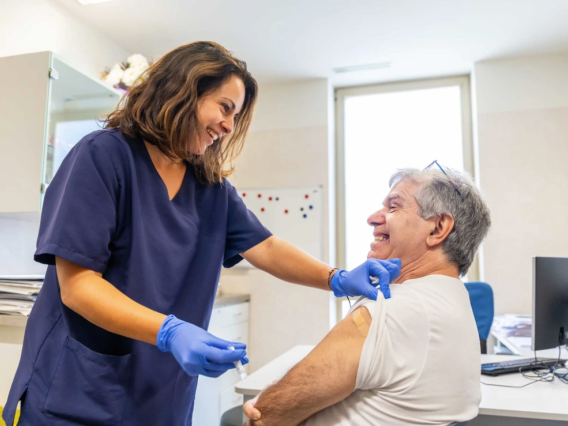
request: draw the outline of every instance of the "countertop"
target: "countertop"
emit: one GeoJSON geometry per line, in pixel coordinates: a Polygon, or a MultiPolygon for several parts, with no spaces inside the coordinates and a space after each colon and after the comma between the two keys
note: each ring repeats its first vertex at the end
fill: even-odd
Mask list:
{"type": "Polygon", "coordinates": [[[222,294],[217,296],[215,300],[214,305],[216,307],[227,305],[232,305],[241,303],[245,303],[250,301],[250,294],[222,294]]]}

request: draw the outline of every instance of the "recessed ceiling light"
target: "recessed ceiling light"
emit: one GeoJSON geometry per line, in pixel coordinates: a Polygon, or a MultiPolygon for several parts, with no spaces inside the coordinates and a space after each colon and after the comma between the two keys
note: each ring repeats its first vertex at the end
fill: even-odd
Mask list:
{"type": "Polygon", "coordinates": [[[88,5],[105,2],[111,1],[113,0],[75,0],[82,5],[88,5]]]}
{"type": "Polygon", "coordinates": [[[389,68],[392,62],[381,62],[379,63],[368,64],[360,65],[343,67],[333,68],[334,73],[344,73],[369,70],[389,68]]]}

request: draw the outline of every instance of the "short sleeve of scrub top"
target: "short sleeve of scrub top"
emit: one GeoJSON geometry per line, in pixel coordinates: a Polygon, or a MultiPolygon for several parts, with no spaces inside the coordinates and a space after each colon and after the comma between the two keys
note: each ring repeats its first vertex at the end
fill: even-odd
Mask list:
{"type": "Polygon", "coordinates": [[[229,186],[229,212],[228,216],[226,246],[223,266],[229,268],[235,265],[243,259],[239,254],[245,251],[261,242],[272,234],[262,226],[254,214],[248,210],[246,206],[234,187],[229,186]],[[262,228],[263,232],[258,231],[262,228]]]}
{"type": "Polygon", "coordinates": [[[38,239],[35,260],[41,263],[54,265],[56,255],[86,268],[103,273],[111,254],[110,245],[116,225],[116,202],[119,189],[119,184],[112,160],[102,144],[95,144],[91,139],[77,145],[65,159],[57,176],[58,181],[56,184],[59,190],[46,197],[42,211],[50,213],[42,215],[41,232],[38,239]]]}

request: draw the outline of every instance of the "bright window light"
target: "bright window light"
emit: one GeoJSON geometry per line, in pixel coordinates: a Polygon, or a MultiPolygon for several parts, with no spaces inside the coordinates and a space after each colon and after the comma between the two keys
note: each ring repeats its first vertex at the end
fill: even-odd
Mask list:
{"type": "Polygon", "coordinates": [[[388,179],[397,169],[409,167],[422,169],[435,160],[444,166],[464,170],[463,151],[461,98],[459,85],[446,87],[346,97],[345,102],[345,171],[346,267],[351,270],[366,259],[370,244],[373,240],[372,229],[366,222],[369,215],[381,208],[382,201],[389,191],[388,179]]]}
{"type": "Polygon", "coordinates": [[[113,0],[75,0],[82,5],[89,5],[111,1],[113,0]]]}

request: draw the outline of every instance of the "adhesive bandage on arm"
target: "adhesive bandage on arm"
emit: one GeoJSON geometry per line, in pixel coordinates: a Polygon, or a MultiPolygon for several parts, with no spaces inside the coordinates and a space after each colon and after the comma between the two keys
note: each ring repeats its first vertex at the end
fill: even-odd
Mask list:
{"type": "Polygon", "coordinates": [[[354,322],[362,336],[366,337],[368,334],[370,328],[370,324],[360,311],[363,309],[362,307],[355,310],[352,315],[353,322],[354,322]]]}

